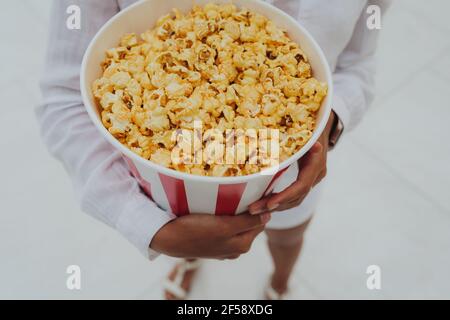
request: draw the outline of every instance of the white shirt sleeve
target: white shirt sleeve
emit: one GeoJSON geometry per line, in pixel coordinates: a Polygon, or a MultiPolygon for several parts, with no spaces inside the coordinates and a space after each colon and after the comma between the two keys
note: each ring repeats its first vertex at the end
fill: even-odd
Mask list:
{"type": "Polygon", "coordinates": [[[150,259],[155,258],[158,254],[149,248],[151,240],[159,229],[175,217],[171,214],[164,211],[142,193],[135,179],[130,175],[129,170],[120,153],[113,148],[97,131],[85,110],[80,93],[79,80],[81,62],[87,46],[99,28],[111,17],[119,11],[116,0],[89,1],[84,0],[55,0],[52,9],[49,44],[41,87],[43,101],[37,110],[37,117],[40,124],[42,135],[51,153],[63,163],[72,180],[82,210],[116,229],[150,259]],[[81,30],[69,30],[66,26],[66,9],[71,5],[78,5],[81,10],[81,30]]]}
{"type": "MultiPolygon", "coordinates": [[[[375,84],[375,56],[379,34],[379,29],[370,30],[367,26],[367,21],[369,14],[364,10],[356,25],[351,39],[344,51],[340,55],[337,64],[335,72],[333,76],[335,92],[333,104],[333,108],[336,113],[344,125],[346,132],[352,130],[361,120],[374,98],[375,84]]],[[[372,0],[368,2],[368,6],[373,5],[378,5],[382,12],[385,12],[390,4],[390,0],[372,0]]]]}

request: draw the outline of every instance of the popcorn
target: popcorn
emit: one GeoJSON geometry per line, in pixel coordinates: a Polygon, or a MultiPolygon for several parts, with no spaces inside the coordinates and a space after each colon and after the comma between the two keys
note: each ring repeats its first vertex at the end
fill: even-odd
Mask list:
{"type": "Polygon", "coordinates": [[[161,149],[157,149],[151,156],[150,160],[156,163],[169,168],[172,162],[171,157],[171,153],[169,150],[159,148],[161,149]]]}
{"type": "Polygon", "coordinates": [[[110,77],[110,81],[113,86],[117,89],[121,89],[126,88],[131,79],[130,75],[126,72],[117,72],[110,77]]]}
{"type": "MultiPolygon", "coordinates": [[[[102,64],[103,75],[93,83],[92,90],[101,110],[102,123],[119,141],[141,157],[172,169],[192,174],[218,177],[253,174],[271,166],[267,139],[259,146],[265,153],[257,157],[254,147],[258,145],[255,136],[245,132],[268,129],[279,129],[279,156],[281,161],[286,160],[304,146],[311,137],[316,124],[317,111],[327,94],[327,85],[312,77],[311,65],[299,45],[291,41],[287,33],[265,17],[244,8],[239,9],[233,4],[218,5],[212,3],[202,7],[196,6],[186,15],[175,9],[172,13],[160,18],[153,29],[146,31],[141,35],[127,34],[122,37],[117,47],[107,50],[105,59],[102,64]],[[185,163],[173,160],[173,152],[181,148],[176,138],[177,132],[196,129],[195,122],[200,121],[206,133],[192,149],[194,159],[200,158],[201,162],[185,163]],[[215,156],[229,158],[234,154],[238,154],[238,161],[216,161],[215,156]],[[226,140],[227,147],[222,150],[218,140],[226,140]],[[238,144],[228,146],[233,140],[238,144]],[[230,129],[234,134],[226,134],[230,129]]],[[[184,153],[182,158],[192,156],[184,153]]]]}

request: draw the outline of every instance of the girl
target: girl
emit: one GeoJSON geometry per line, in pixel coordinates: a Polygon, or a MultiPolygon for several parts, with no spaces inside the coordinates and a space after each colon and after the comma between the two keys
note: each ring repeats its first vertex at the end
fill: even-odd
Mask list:
{"type": "Polygon", "coordinates": [[[276,0],[271,2],[294,17],[311,32],[322,48],[334,73],[335,94],[333,104],[333,111],[323,135],[308,154],[285,174],[275,193],[251,205],[248,214],[234,217],[217,217],[213,215],[191,215],[177,219],[170,213],[162,210],[143,194],[120,154],[102,138],[90,120],[84,108],[79,87],[80,66],[86,48],[98,29],[119,11],[132,4],[136,0],[56,0],[54,4],[45,72],[41,84],[43,100],[37,112],[43,137],[51,152],[63,162],[72,180],[83,210],[119,231],[147,257],[153,259],[161,254],[184,258],[169,275],[166,287],[166,299],[186,299],[200,258],[231,259],[247,252],[256,236],[263,231],[267,233],[270,252],[274,263],[274,271],[265,292],[268,299],[282,299],[288,292],[288,283],[292,270],[301,250],[304,234],[318,201],[322,186],[319,182],[325,177],[327,153],[330,148],[335,146],[344,130],[350,132],[358,123],[373,99],[374,59],[379,31],[369,29],[367,22],[369,18],[368,7],[385,10],[391,0],[276,0]],[[70,30],[66,27],[67,7],[77,5],[81,10],[81,30],[70,30]]]}

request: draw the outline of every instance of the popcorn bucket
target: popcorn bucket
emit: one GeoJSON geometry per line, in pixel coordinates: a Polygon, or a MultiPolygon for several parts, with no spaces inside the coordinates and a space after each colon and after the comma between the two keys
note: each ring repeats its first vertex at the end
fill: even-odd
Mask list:
{"type": "Polygon", "coordinates": [[[163,209],[180,216],[195,213],[223,215],[233,215],[245,212],[250,204],[271,193],[280,178],[292,164],[302,157],[315,143],[324,129],[330,114],[333,89],[331,73],[326,59],[319,46],[310,34],[289,15],[269,4],[258,0],[233,0],[234,5],[244,7],[268,17],[278,26],[286,30],[293,41],[299,43],[309,60],[315,78],[328,84],[328,94],[317,115],[317,126],[311,138],[306,145],[290,158],[280,164],[276,169],[246,176],[228,177],[209,177],[192,175],[167,168],[140,157],[128,149],[112,136],[103,125],[100,118],[100,109],[91,91],[91,84],[102,75],[101,63],[104,59],[106,50],[116,46],[121,36],[127,33],[142,33],[152,27],[161,16],[165,15],[175,8],[183,12],[189,12],[194,4],[203,5],[213,2],[218,3],[229,3],[229,0],[216,1],[208,0],[185,1],[181,0],[143,0],[129,7],[115,16],[103,26],[91,42],[85,54],[82,65],[80,83],[84,104],[93,122],[105,139],[121,152],[127,162],[131,172],[138,181],[144,192],[163,209]]]}

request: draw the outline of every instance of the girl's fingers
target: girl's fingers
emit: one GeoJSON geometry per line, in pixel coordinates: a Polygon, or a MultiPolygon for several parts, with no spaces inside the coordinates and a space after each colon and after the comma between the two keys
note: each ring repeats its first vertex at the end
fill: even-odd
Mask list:
{"type": "Polygon", "coordinates": [[[317,142],[311,149],[306,156],[299,161],[299,172],[297,181],[280,193],[266,197],[256,202],[249,206],[249,210],[250,214],[255,215],[260,214],[264,212],[277,210],[281,205],[289,202],[293,202],[305,197],[313,186],[319,175],[317,171],[321,169],[321,155],[323,148],[321,144],[317,142]]]}
{"type": "Polygon", "coordinates": [[[322,147],[320,143],[316,143],[306,157],[301,163],[302,167],[299,168],[299,173],[297,181],[283,191],[270,197],[266,204],[266,207],[271,210],[276,209],[281,204],[288,202],[292,202],[305,197],[313,187],[317,178],[323,170],[322,166],[322,147]]]}

